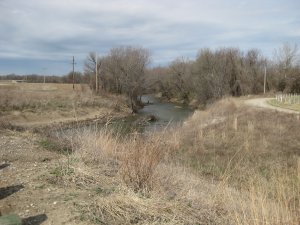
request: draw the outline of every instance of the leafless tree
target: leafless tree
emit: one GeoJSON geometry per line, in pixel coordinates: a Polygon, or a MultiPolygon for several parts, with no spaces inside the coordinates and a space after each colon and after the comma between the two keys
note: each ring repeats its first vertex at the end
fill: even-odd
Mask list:
{"type": "Polygon", "coordinates": [[[185,101],[189,101],[192,86],[191,75],[192,63],[190,60],[183,58],[178,58],[172,62],[169,67],[169,70],[171,74],[172,78],[172,85],[178,96],[179,97],[185,101]]]}
{"type": "Polygon", "coordinates": [[[89,84],[93,90],[98,91],[101,84],[102,88],[105,88],[102,75],[101,72],[101,67],[103,63],[103,59],[98,57],[95,52],[90,52],[87,57],[84,64],[84,74],[87,80],[89,80],[89,84]],[[96,73],[96,63],[97,65],[97,76],[96,73]],[[97,78],[97,82],[96,81],[97,78]],[[97,87],[96,86],[97,83],[97,87]]]}
{"type": "Polygon", "coordinates": [[[300,59],[298,51],[298,47],[296,44],[292,45],[292,44],[285,43],[279,48],[274,51],[274,67],[275,65],[274,76],[277,78],[278,88],[279,91],[292,92],[297,89],[299,88],[295,87],[295,83],[300,77],[299,71],[300,63],[299,59],[300,59]]]}
{"type": "Polygon", "coordinates": [[[287,77],[290,70],[299,63],[298,46],[295,44],[293,45],[286,43],[284,45],[278,49],[275,50],[274,55],[275,60],[277,63],[279,71],[283,74],[284,78],[286,78],[287,77]]]}
{"type": "Polygon", "coordinates": [[[120,47],[111,49],[108,55],[104,61],[105,78],[110,81],[110,90],[114,91],[117,93],[123,93],[127,95],[129,99],[131,107],[134,113],[138,109],[140,96],[143,92],[146,67],[150,60],[150,56],[149,51],[143,48],[130,47],[120,47]]]}

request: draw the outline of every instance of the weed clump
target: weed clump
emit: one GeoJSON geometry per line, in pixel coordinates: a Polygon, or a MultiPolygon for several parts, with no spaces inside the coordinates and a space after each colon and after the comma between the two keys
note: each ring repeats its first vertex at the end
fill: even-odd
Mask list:
{"type": "Polygon", "coordinates": [[[155,176],[157,172],[157,168],[159,164],[163,159],[164,151],[161,147],[162,147],[162,142],[161,138],[153,136],[149,138],[145,141],[143,137],[134,136],[126,145],[126,150],[121,158],[121,171],[120,171],[123,181],[136,192],[142,191],[148,191],[152,189],[155,176]]]}

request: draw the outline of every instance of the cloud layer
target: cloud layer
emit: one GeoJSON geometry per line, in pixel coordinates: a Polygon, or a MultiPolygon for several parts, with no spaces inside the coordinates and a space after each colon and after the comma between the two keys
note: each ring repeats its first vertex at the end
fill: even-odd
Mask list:
{"type": "Polygon", "coordinates": [[[78,62],[77,69],[82,71],[82,64],[89,51],[96,51],[100,54],[105,54],[110,48],[123,45],[138,45],[149,49],[152,54],[153,65],[165,64],[177,57],[182,56],[193,58],[199,49],[205,47],[214,48],[228,46],[239,47],[245,50],[252,48],[260,48],[265,55],[270,56],[274,48],[279,47],[284,41],[299,44],[300,38],[300,0],[294,0],[254,0],[250,1],[232,0],[225,1],[219,0],[202,1],[198,0],[173,1],[169,0],[112,0],[108,1],[100,0],[41,0],[0,0],[0,74],[13,72],[20,73],[40,73],[43,67],[48,67],[48,73],[63,74],[69,71],[70,67],[69,62],[74,54],[78,62]]]}

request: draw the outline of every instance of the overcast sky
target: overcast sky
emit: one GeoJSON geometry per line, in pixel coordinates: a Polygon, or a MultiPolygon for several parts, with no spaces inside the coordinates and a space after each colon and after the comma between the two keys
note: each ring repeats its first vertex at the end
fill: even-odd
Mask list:
{"type": "Polygon", "coordinates": [[[245,51],[251,48],[259,48],[265,56],[271,57],[274,49],[280,47],[283,43],[300,44],[300,0],[183,0],[179,1],[165,0],[0,0],[0,74],[14,73],[21,74],[37,73],[42,74],[67,74],[71,69],[71,62],[73,54],[77,62],[75,69],[82,72],[84,59],[90,51],[95,51],[99,54],[105,54],[110,48],[125,45],[141,46],[149,49],[152,57],[152,65],[165,65],[177,57],[183,56],[194,59],[200,49],[204,47],[214,48],[223,47],[238,47],[245,51]]]}

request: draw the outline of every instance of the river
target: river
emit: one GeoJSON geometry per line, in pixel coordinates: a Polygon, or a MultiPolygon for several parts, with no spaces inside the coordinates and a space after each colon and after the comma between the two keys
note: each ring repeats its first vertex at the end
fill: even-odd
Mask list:
{"type": "MultiPolygon", "coordinates": [[[[139,110],[137,114],[121,119],[115,120],[110,123],[108,127],[113,129],[117,131],[122,134],[126,134],[134,132],[145,133],[163,129],[167,126],[172,126],[182,122],[190,116],[194,111],[185,105],[166,102],[161,101],[157,98],[152,95],[143,95],[141,99],[145,106],[139,110]],[[155,116],[155,121],[149,121],[149,117],[155,116]]],[[[101,127],[101,124],[100,124],[96,126],[97,128],[101,127]]],[[[95,127],[94,125],[91,127],[95,127]]]]}
{"type": "Polygon", "coordinates": [[[101,129],[105,126],[106,128],[113,129],[116,133],[124,135],[134,132],[144,133],[147,132],[151,132],[165,128],[167,126],[172,126],[181,122],[188,118],[193,112],[190,108],[184,105],[177,104],[173,103],[163,102],[156,98],[152,95],[144,95],[141,100],[146,105],[141,109],[139,110],[137,114],[124,118],[110,121],[110,123],[106,124],[95,122],[86,124],[75,128],[73,127],[60,130],[56,130],[52,133],[57,135],[73,133],[74,129],[79,130],[89,129],[90,130],[97,130],[101,129]],[[155,121],[148,121],[149,117],[155,116],[155,121]]]}
{"type": "Polygon", "coordinates": [[[148,123],[144,128],[145,131],[149,131],[157,129],[160,129],[168,125],[171,125],[179,123],[183,121],[189,117],[193,112],[194,111],[184,105],[166,102],[162,102],[158,99],[156,98],[152,95],[145,95],[143,96],[142,97],[142,102],[147,105],[145,105],[142,109],[138,111],[138,115],[141,116],[149,116],[154,115],[157,120],[153,122],[148,123]]]}

